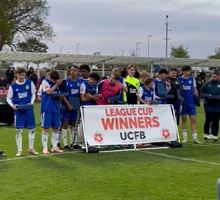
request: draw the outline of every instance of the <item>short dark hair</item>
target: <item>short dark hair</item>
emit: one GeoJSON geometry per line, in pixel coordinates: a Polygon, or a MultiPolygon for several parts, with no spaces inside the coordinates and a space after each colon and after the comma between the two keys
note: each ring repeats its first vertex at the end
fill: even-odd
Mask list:
{"type": "Polygon", "coordinates": [[[162,73],[168,74],[168,73],[167,69],[163,68],[161,68],[158,73],[159,74],[164,74],[162,73]]]}
{"type": "Polygon", "coordinates": [[[79,69],[81,70],[84,69],[89,72],[90,72],[90,68],[89,65],[85,64],[81,64],[83,65],[80,65],[79,69]]]}
{"type": "Polygon", "coordinates": [[[78,69],[80,68],[76,65],[72,65],[70,68],[70,69],[73,68],[78,69]]]}
{"type": "Polygon", "coordinates": [[[26,73],[26,72],[25,68],[21,67],[17,67],[15,71],[15,74],[19,74],[26,73]]]}
{"type": "Polygon", "coordinates": [[[191,71],[191,67],[187,65],[186,65],[182,67],[181,69],[182,73],[184,71],[191,71]]]}
{"type": "Polygon", "coordinates": [[[173,71],[178,72],[177,68],[171,68],[170,67],[169,72],[173,71]]]}
{"type": "Polygon", "coordinates": [[[128,69],[134,68],[136,72],[136,66],[132,64],[130,64],[127,66],[127,70],[128,69]]]}
{"type": "Polygon", "coordinates": [[[89,76],[89,78],[93,78],[94,79],[98,82],[100,79],[100,78],[99,74],[95,73],[91,73],[89,76]]]}
{"type": "Polygon", "coordinates": [[[219,71],[218,70],[214,70],[214,72],[213,70],[211,74],[214,74],[219,75],[219,71]]]}
{"type": "Polygon", "coordinates": [[[56,79],[57,81],[60,77],[58,72],[54,70],[55,71],[51,71],[50,74],[50,78],[56,81],[56,79]]]}
{"type": "Polygon", "coordinates": [[[151,78],[149,78],[145,81],[145,85],[149,84],[149,83],[153,82],[153,79],[151,78]]]}

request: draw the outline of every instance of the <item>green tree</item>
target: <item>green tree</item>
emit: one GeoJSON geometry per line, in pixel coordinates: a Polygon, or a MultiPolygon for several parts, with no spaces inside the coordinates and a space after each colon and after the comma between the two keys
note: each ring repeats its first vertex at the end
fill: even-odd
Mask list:
{"type": "Polygon", "coordinates": [[[28,38],[26,37],[34,36],[41,39],[51,39],[54,35],[53,30],[51,25],[46,22],[46,19],[49,13],[50,8],[48,4],[47,0],[1,0],[0,9],[0,50],[2,50],[3,46],[6,45],[10,46],[13,50],[15,40],[22,37],[28,38]]]}
{"type": "Polygon", "coordinates": [[[35,37],[31,37],[26,40],[27,41],[22,42],[18,42],[16,45],[16,49],[17,51],[30,52],[47,52],[48,48],[48,47],[45,43],[41,42],[36,38],[35,37]]]}
{"type": "Polygon", "coordinates": [[[215,54],[208,57],[210,59],[220,59],[220,48],[216,49],[215,50],[215,54]]]}
{"type": "Polygon", "coordinates": [[[188,48],[184,48],[184,46],[182,45],[177,46],[179,47],[175,47],[173,46],[171,47],[171,51],[170,56],[173,58],[190,58],[188,50],[188,48]]]}

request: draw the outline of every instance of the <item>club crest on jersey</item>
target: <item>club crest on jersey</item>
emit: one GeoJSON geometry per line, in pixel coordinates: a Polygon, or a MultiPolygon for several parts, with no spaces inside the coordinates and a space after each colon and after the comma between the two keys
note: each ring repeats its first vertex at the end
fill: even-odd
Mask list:
{"type": "Polygon", "coordinates": [[[29,86],[29,85],[26,85],[25,89],[26,88],[27,91],[30,87],[29,86]]]}
{"type": "Polygon", "coordinates": [[[193,81],[189,80],[189,84],[193,83],[191,82],[193,81]]]}

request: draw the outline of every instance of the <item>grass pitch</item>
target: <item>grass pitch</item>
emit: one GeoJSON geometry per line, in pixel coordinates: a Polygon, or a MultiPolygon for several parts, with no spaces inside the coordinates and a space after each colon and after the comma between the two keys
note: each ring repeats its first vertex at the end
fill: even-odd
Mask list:
{"type": "MultiPolygon", "coordinates": [[[[152,150],[132,152],[103,153],[95,154],[88,154],[76,152],[67,152],[63,154],[51,154],[47,156],[42,155],[38,156],[30,156],[25,151],[27,148],[27,130],[23,134],[23,146],[24,156],[21,158],[15,158],[16,151],[15,138],[15,132],[12,126],[8,126],[0,125],[0,148],[4,150],[8,158],[0,158],[0,200],[57,200],[65,199],[70,200],[74,199],[79,200],[189,200],[212,200],[216,199],[216,182],[219,176],[220,162],[220,147],[219,143],[212,143],[210,140],[207,144],[195,145],[189,142],[181,148],[174,149],[152,150]]],[[[202,141],[204,117],[201,107],[197,113],[197,130],[200,141],[202,141]]],[[[41,138],[39,125],[36,129],[36,150],[41,151],[41,138]]],[[[39,104],[35,104],[36,123],[39,119],[39,104]]]]}

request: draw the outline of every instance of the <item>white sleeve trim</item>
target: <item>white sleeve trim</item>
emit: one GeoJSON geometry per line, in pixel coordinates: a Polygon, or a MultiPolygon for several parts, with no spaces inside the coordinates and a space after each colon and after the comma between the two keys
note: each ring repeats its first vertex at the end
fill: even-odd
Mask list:
{"type": "Polygon", "coordinates": [[[86,92],[86,86],[83,82],[80,86],[80,94],[85,94],[86,92]]]}
{"type": "Polygon", "coordinates": [[[36,96],[36,90],[35,86],[33,82],[31,82],[31,91],[32,95],[31,100],[31,104],[35,104],[34,103],[36,96]]]}
{"type": "Polygon", "coordinates": [[[137,95],[140,97],[142,97],[143,93],[143,88],[141,86],[138,90],[137,95]]]}
{"type": "Polygon", "coordinates": [[[48,90],[49,88],[50,90],[50,86],[49,83],[45,80],[43,80],[41,86],[42,84],[42,91],[44,92],[48,90]]]}
{"type": "Polygon", "coordinates": [[[8,104],[12,107],[13,107],[12,99],[13,95],[13,90],[11,86],[10,86],[8,91],[7,100],[8,104]]]}

